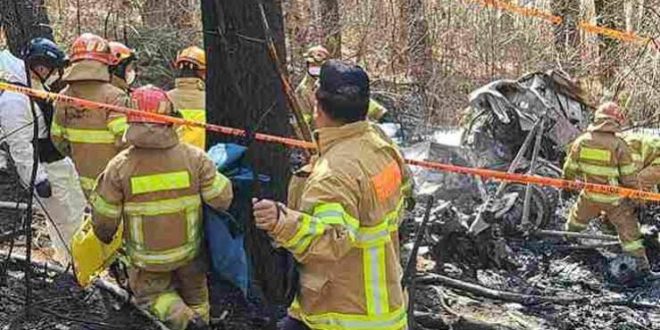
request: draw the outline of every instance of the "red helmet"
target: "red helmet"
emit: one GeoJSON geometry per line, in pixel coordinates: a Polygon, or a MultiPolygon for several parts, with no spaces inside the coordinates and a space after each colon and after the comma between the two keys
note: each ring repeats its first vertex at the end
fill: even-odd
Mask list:
{"type": "Polygon", "coordinates": [[[97,35],[89,33],[84,33],[77,38],[73,43],[71,49],[71,62],[75,62],[83,60],[91,60],[100,62],[109,65],[114,65],[114,57],[112,56],[108,42],[103,38],[97,35]]]}
{"type": "Polygon", "coordinates": [[[600,105],[597,110],[595,114],[595,120],[611,120],[615,122],[620,125],[624,124],[626,120],[626,116],[617,103],[613,102],[607,102],[600,105]]]}
{"type": "MultiPolygon", "coordinates": [[[[174,111],[174,107],[166,92],[159,88],[152,85],[148,85],[135,89],[131,94],[132,107],[141,111],[163,115],[172,115],[174,111]]],[[[134,114],[129,114],[126,120],[130,123],[146,123],[171,124],[171,122],[147,116],[134,114]]]]}

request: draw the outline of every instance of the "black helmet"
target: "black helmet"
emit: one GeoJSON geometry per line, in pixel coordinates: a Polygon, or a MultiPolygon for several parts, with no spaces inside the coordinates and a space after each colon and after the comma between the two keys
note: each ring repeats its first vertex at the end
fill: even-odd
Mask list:
{"type": "Polygon", "coordinates": [[[31,40],[22,52],[22,57],[28,66],[41,65],[55,69],[61,69],[67,66],[69,62],[67,55],[52,41],[48,39],[39,37],[31,40]]]}

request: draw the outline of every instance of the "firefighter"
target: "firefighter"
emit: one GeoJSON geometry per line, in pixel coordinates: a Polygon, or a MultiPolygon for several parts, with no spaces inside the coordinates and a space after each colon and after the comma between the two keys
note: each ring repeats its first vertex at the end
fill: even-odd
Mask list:
{"type": "MultiPolygon", "coordinates": [[[[304,118],[310,123],[312,123],[313,111],[314,107],[316,86],[322,65],[330,58],[330,53],[324,46],[312,46],[304,55],[306,63],[306,75],[296,89],[296,93],[301,103],[304,118]]],[[[368,111],[368,118],[376,123],[387,113],[387,109],[375,100],[370,99],[368,111]]]]}
{"type": "MultiPolygon", "coordinates": [[[[123,148],[122,137],[127,126],[125,116],[121,114],[112,112],[84,109],[56,104],[51,133],[52,140],[59,151],[73,159],[80,176],[80,184],[87,198],[93,187],[96,178],[103,170],[109,161],[123,148]]],[[[70,56],[72,64],[69,70],[65,74],[62,80],[70,84],[61,93],[62,95],[80,98],[96,102],[126,107],[128,100],[126,93],[110,84],[111,78],[109,67],[115,63],[107,41],[97,35],[86,33],[77,38],[73,43],[70,56]]]]}
{"type": "Polygon", "coordinates": [[[110,68],[112,74],[111,79],[111,84],[128,94],[130,94],[130,87],[135,81],[137,76],[136,69],[136,64],[137,58],[135,50],[128,47],[120,42],[112,41],[108,43],[112,54],[114,63],[110,68]]]}
{"type": "MultiPolygon", "coordinates": [[[[632,188],[637,187],[636,176],[636,169],[632,156],[632,152],[624,140],[617,136],[625,120],[624,114],[616,103],[609,102],[601,105],[595,113],[594,122],[588,127],[587,132],[578,137],[573,143],[564,165],[564,177],[569,180],[578,179],[585,182],[632,188]]],[[[586,229],[590,220],[599,216],[604,212],[608,220],[615,228],[618,234],[623,251],[635,258],[639,264],[640,276],[654,278],[658,275],[652,272],[646,255],[637,215],[631,201],[624,199],[619,196],[583,191],[571,211],[565,226],[567,231],[577,232],[586,229]]]]}
{"type": "Polygon", "coordinates": [[[264,230],[280,245],[291,251],[300,264],[300,290],[289,311],[289,315],[282,323],[283,329],[404,329],[406,325],[406,299],[402,289],[398,229],[404,204],[403,184],[404,180],[404,161],[399,151],[381,136],[367,120],[370,87],[368,75],[358,66],[330,59],[322,67],[320,74],[320,85],[316,92],[317,106],[314,113],[318,151],[307,179],[291,181],[304,187],[290,187],[290,192],[299,192],[287,206],[268,200],[253,200],[255,222],[260,229],[264,230]]]}
{"type": "MultiPolygon", "coordinates": [[[[29,97],[16,93],[6,92],[0,94],[0,126],[9,134],[6,138],[21,181],[26,186],[30,182],[34,157],[33,148],[32,106],[38,118],[38,165],[35,180],[35,189],[41,206],[51,221],[46,222],[48,231],[53,247],[53,259],[63,265],[68,263],[69,242],[80,221],[86,202],[77,180],[78,176],[71,160],[60,153],[55,149],[48,135],[53,114],[52,104],[48,101],[36,100],[31,105],[29,97]]],[[[57,84],[68,61],[66,54],[52,41],[44,38],[35,38],[28,43],[21,53],[23,62],[6,52],[0,53],[0,71],[11,74],[10,82],[46,91],[52,91],[57,84]]]]}
{"type": "MultiPolygon", "coordinates": [[[[129,127],[126,133],[126,140],[130,146],[112,159],[99,178],[91,199],[93,211],[93,230],[100,240],[106,243],[111,241],[124,217],[124,244],[131,266],[129,270],[129,284],[138,303],[148,309],[172,330],[193,329],[208,329],[209,315],[209,304],[204,247],[202,240],[202,202],[218,210],[226,210],[232,201],[232,190],[230,181],[216,171],[214,164],[201,149],[180,142],[174,127],[170,123],[149,117],[128,115],[129,127]]],[[[152,86],[137,88],[132,94],[133,107],[148,112],[169,115],[173,114],[173,105],[164,91],[152,86]]]]}
{"type": "MultiPolygon", "coordinates": [[[[175,108],[184,119],[206,123],[205,91],[206,61],[204,50],[198,47],[193,46],[183,50],[178,54],[174,64],[176,71],[175,89],[169,91],[168,95],[174,104],[175,108]]],[[[191,144],[205,150],[206,144],[206,136],[204,128],[181,126],[178,130],[180,137],[183,142],[191,144]]]]}
{"type": "Polygon", "coordinates": [[[648,191],[657,191],[657,186],[660,182],[660,137],[648,135],[631,135],[625,137],[625,140],[628,144],[633,152],[632,156],[638,170],[637,179],[639,188],[648,191]]]}

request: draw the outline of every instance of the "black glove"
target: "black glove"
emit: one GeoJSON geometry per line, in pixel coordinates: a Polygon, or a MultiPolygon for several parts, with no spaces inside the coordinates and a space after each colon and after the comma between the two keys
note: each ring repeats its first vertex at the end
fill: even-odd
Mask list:
{"type": "Polygon", "coordinates": [[[44,180],[35,186],[35,190],[36,190],[38,196],[42,198],[50,198],[52,195],[52,190],[50,182],[48,180],[44,180]]]}

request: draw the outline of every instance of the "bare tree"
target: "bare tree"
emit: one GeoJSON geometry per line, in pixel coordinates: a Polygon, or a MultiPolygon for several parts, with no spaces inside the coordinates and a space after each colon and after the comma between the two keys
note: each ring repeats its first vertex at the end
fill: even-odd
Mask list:
{"type": "Polygon", "coordinates": [[[341,57],[341,29],[339,7],[338,0],[319,0],[320,18],[320,26],[322,27],[323,43],[328,49],[330,52],[332,57],[339,58],[341,57]]]}
{"type": "MultiPolygon", "coordinates": [[[[611,88],[616,76],[617,70],[620,64],[619,58],[621,49],[620,41],[604,36],[600,36],[599,53],[601,69],[601,79],[604,87],[611,88]]],[[[614,29],[625,30],[625,0],[594,0],[595,12],[599,25],[614,29]]]]}
{"type": "Polygon", "coordinates": [[[31,39],[37,37],[45,37],[53,40],[53,35],[48,16],[44,0],[0,0],[0,28],[5,31],[8,45],[10,50],[13,54],[18,54],[23,46],[31,39]]]}
{"type": "Polygon", "coordinates": [[[165,26],[177,29],[181,29],[194,27],[199,18],[196,15],[197,1],[191,0],[145,0],[141,8],[141,15],[145,26],[152,28],[164,27],[165,26]]]}
{"type": "Polygon", "coordinates": [[[577,29],[577,25],[580,19],[580,1],[568,0],[552,0],[552,13],[563,18],[562,24],[557,25],[555,28],[555,44],[557,51],[562,52],[567,51],[567,48],[575,48],[579,46],[579,34],[577,29]]]}
{"type": "Polygon", "coordinates": [[[430,47],[428,23],[425,16],[424,1],[420,0],[399,0],[403,19],[404,19],[406,26],[408,69],[408,74],[413,78],[415,82],[421,86],[425,86],[428,82],[432,73],[432,52],[430,47]]]}

